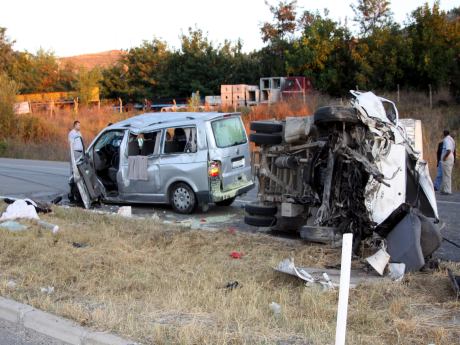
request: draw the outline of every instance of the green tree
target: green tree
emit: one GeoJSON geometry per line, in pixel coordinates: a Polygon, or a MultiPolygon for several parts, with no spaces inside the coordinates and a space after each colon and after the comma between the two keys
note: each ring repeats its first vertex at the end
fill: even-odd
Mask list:
{"type": "Polygon", "coordinates": [[[312,79],[314,87],[322,91],[337,95],[342,94],[353,85],[354,64],[349,47],[353,43],[347,28],[327,17],[327,11],[323,18],[318,12],[314,13],[306,11],[302,16],[301,21],[303,28],[302,36],[294,42],[291,49],[286,53],[287,57],[286,65],[287,71],[290,75],[303,75],[312,79]]]}
{"type": "Polygon", "coordinates": [[[409,38],[412,42],[413,54],[414,58],[412,66],[405,74],[411,81],[414,86],[425,90],[430,83],[435,90],[449,81],[450,77],[456,70],[460,53],[460,27],[457,20],[450,20],[445,12],[440,10],[439,6],[439,2],[435,2],[431,8],[427,3],[413,11],[410,18],[410,22],[406,29],[409,38]]]}
{"type": "Polygon", "coordinates": [[[267,1],[265,2],[273,16],[273,22],[264,22],[260,28],[263,42],[268,44],[259,53],[259,58],[261,63],[264,68],[262,72],[264,76],[282,75],[286,75],[286,52],[290,47],[297,28],[297,1],[280,1],[276,6],[270,5],[267,1]]]}
{"type": "Polygon", "coordinates": [[[100,70],[97,68],[93,68],[95,69],[89,70],[81,69],[78,75],[77,84],[77,88],[79,100],[82,104],[87,105],[93,98],[93,92],[94,88],[98,87],[100,81],[102,77],[100,70]]]}
{"type": "Polygon", "coordinates": [[[355,15],[354,21],[358,23],[362,35],[365,36],[373,32],[375,29],[384,27],[392,23],[392,13],[390,9],[390,0],[357,0],[357,4],[352,4],[350,5],[355,15]]]}
{"type": "Polygon", "coordinates": [[[15,102],[15,97],[17,93],[17,84],[12,80],[8,76],[5,72],[0,72],[0,140],[1,140],[11,135],[12,130],[14,122],[13,106],[15,102]]]}
{"type": "Polygon", "coordinates": [[[10,68],[14,60],[14,52],[13,47],[14,41],[11,41],[6,35],[6,28],[0,27],[0,72],[10,73],[10,68]]]}
{"type": "MultiPolygon", "coordinates": [[[[101,91],[101,96],[104,98],[116,99],[121,98],[125,102],[129,100],[134,93],[134,87],[130,85],[129,67],[123,62],[120,62],[115,65],[109,68],[102,70],[101,91]]],[[[134,86],[136,84],[133,82],[134,86]]]]}

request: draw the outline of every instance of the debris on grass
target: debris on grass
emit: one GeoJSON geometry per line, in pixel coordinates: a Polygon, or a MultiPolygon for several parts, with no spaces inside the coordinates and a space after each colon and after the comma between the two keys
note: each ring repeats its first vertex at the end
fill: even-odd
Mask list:
{"type": "Polygon", "coordinates": [[[281,305],[277,303],[272,301],[269,305],[270,310],[272,311],[275,316],[275,317],[279,317],[281,314],[281,305]]]}
{"type": "Polygon", "coordinates": [[[27,230],[28,226],[24,225],[12,220],[8,220],[10,221],[7,221],[0,223],[0,228],[6,229],[7,230],[11,232],[19,232],[27,230]]]}
{"type": "Polygon", "coordinates": [[[449,278],[451,282],[451,284],[456,296],[457,301],[458,300],[460,296],[460,275],[456,275],[450,268],[447,269],[449,278]]]}
{"type": "Polygon", "coordinates": [[[9,280],[6,285],[7,288],[11,290],[15,289],[17,287],[17,283],[13,280],[9,280]]]}
{"type": "Polygon", "coordinates": [[[40,289],[41,293],[47,294],[50,295],[54,293],[55,289],[53,286],[49,286],[47,287],[41,287],[40,289]]]}
{"type": "Polygon", "coordinates": [[[34,206],[29,204],[24,200],[18,199],[8,206],[6,210],[0,218],[0,220],[28,219],[39,219],[37,212],[34,206]]]}
{"type": "MultiPolygon", "coordinates": [[[[306,267],[304,268],[296,267],[294,263],[294,259],[290,258],[291,259],[286,259],[280,262],[277,267],[274,267],[274,270],[297,277],[306,282],[308,287],[316,283],[328,287],[338,287],[340,280],[340,270],[334,269],[318,268],[306,267]]],[[[356,288],[358,284],[369,283],[375,283],[384,281],[386,278],[373,273],[367,273],[363,270],[359,269],[351,269],[350,286],[352,288],[356,288]]]]}
{"type": "Polygon", "coordinates": [[[128,217],[128,218],[132,217],[132,210],[131,206],[123,206],[119,208],[117,214],[124,217],[128,217]]]}
{"type": "Polygon", "coordinates": [[[232,257],[234,259],[241,259],[244,255],[244,253],[235,251],[233,251],[230,253],[230,257],[232,257]]]}

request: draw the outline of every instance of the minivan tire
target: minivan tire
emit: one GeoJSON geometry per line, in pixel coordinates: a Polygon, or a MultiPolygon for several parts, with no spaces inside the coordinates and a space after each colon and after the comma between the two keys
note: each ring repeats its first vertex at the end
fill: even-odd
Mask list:
{"type": "Polygon", "coordinates": [[[176,184],[171,188],[170,195],[170,203],[175,212],[183,214],[189,214],[193,212],[196,206],[196,198],[195,194],[191,188],[185,183],[181,182],[176,184]]]}
{"type": "Polygon", "coordinates": [[[276,217],[249,215],[245,215],[244,220],[245,223],[252,226],[263,227],[270,227],[275,225],[276,223],[276,217]]]}
{"type": "Polygon", "coordinates": [[[250,123],[250,130],[260,133],[264,133],[269,134],[282,132],[283,128],[282,124],[269,121],[255,121],[250,123]]]}
{"type": "Polygon", "coordinates": [[[273,216],[277,213],[277,206],[272,204],[263,204],[251,203],[245,205],[245,210],[248,214],[252,215],[273,216]]]}
{"type": "Polygon", "coordinates": [[[257,133],[251,133],[249,138],[251,142],[253,142],[257,145],[276,145],[281,143],[282,142],[282,138],[281,134],[277,134],[257,133]]]}
{"type": "Polygon", "coordinates": [[[230,198],[220,201],[215,202],[216,205],[219,206],[229,206],[235,201],[236,197],[231,197],[233,198],[230,198]]]}
{"type": "Polygon", "coordinates": [[[351,107],[339,106],[327,106],[319,108],[315,111],[314,116],[314,123],[318,125],[319,124],[335,122],[355,123],[359,123],[359,119],[357,113],[355,109],[351,107]]]}

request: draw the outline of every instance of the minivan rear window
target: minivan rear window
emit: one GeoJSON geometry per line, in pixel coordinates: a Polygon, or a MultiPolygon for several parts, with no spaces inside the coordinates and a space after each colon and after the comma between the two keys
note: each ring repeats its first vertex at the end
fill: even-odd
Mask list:
{"type": "Polygon", "coordinates": [[[247,141],[245,130],[239,117],[228,117],[230,118],[225,118],[212,122],[212,127],[215,140],[217,147],[221,148],[225,148],[242,144],[246,143],[247,141]]]}

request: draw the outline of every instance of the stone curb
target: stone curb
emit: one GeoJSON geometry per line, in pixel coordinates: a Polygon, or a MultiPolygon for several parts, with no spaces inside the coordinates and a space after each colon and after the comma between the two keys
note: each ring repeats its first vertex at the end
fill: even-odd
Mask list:
{"type": "Polygon", "coordinates": [[[77,323],[36,309],[28,305],[17,302],[6,298],[0,297],[0,319],[6,320],[26,329],[30,329],[54,339],[60,341],[73,345],[139,345],[139,344],[108,333],[91,331],[78,325],[77,323]]]}

